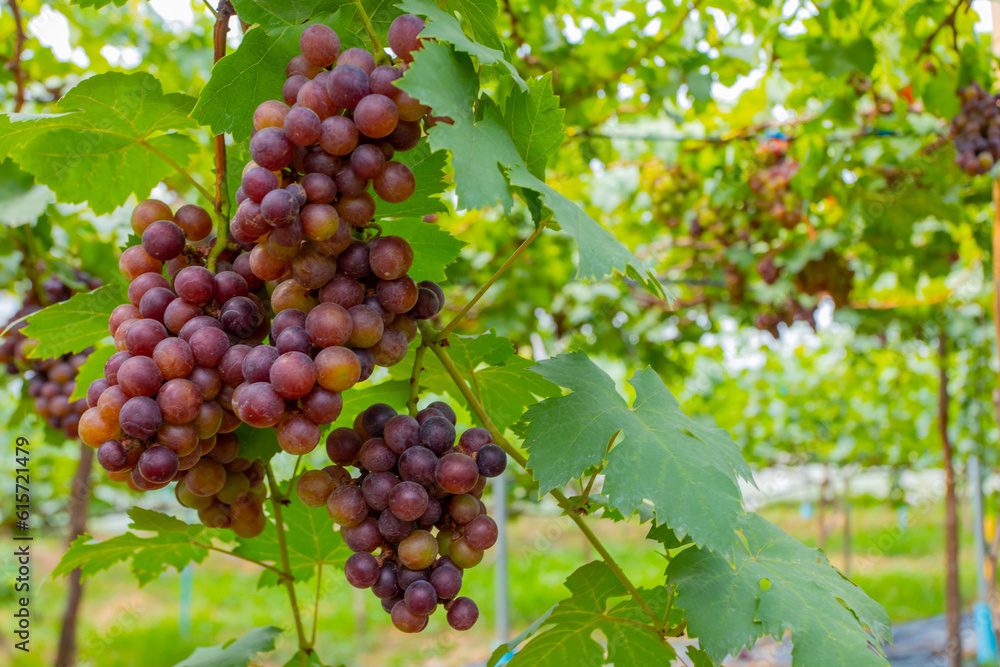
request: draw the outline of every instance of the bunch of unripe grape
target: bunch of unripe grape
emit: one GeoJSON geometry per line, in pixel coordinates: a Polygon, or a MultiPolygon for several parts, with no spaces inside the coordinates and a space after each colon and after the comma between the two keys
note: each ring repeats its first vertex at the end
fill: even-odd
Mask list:
{"type": "Polygon", "coordinates": [[[1000,103],[1000,95],[993,95],[984,90],[976,81],[958,91],[961,102],[961,110],[951,121],[951,132],[956,154],[955,164],[969,175],[981,175],[989,172],[1000,157],[1000,113],[997,108],[1000,103]]]}
{"type": "Polygon", "coordinates": [[[768,154],[774,163],[759,170],[750,175],[748,182],[754,197],[751,203],[755,210],[781,226],[790,229],[795,227],[802,219],[802,202],[791,190],[791,181],[800,168],[800,164],[793,158],[788,157],[783,151],[780,155],[768,154]]]}
{"type": "MultiPolygon", "coordinates": [[[[35,412],[53,429],[61,430],[69,440],[77,437],[80,418],[87,408],[86,400],[69,401],[76,388],[75,379],[91,350],[85,350],[77,354],[68,354],[48,359],[32,359],[27,356],[37,343],[26,336],[22,330],[27,324],[26,320],[17,323],[6,332],[0,343],[0,364],[5,365],[8,375],[24,374],[29,395],[32,399],[35,412]]],[[[68,300],[75,291],[57,275],[53,275],[42,281],[41,288],[48,303],[58,303],[68,300]]],[[[22,306],[9,321],[14,322],[43,308],[38,296],[33,289],[26,294],[22,306]]],[[[95,289],[101,285],[100,280],[80,271],[74,271],[74,279],[84,288],[95,289]]]]}
{"type": "Polygon", "coordinates": [[[690,217],[689,212],[696,208],[697,201],[702,196],[702,183],[697,173],[678,164],[668,165],[656,159],[641,170],[642,188],[651,198],[651,210],[656,219],[663,221],[668,227],[675,228],[686,218],[690,217]]]}
{"type": "Polygon", "coordinates": [[[480,612],[470,597],[459,597],[464,569],[479,565],[484,553],[497,541],[498,530],[481,500],[487,479],[501,474],[506,466],[506,455],[484,428],[472,427],[456,438],[456,417],[451,407],[441,401],[430,404],[413,417],[397,413],[389,404],[374,404],[356,417],[353,428],[337,428],[327,436],[326,451],[334,466],[304,473],[297,482],[297,496],[307,507],[325,506],[353,554],[344,566],[347,582],[358,588],[370,588],[400,631],[420,632],[439,605],[444,607],[449,625],[458,631],[472,628],[480,612]],[[359,475],[353,478],[345,467],[357,467],[359,475]]]}

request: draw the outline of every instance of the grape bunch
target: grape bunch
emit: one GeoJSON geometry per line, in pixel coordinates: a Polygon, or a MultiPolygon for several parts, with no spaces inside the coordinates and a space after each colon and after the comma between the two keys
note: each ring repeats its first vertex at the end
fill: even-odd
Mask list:
{"type": "MultiPolygon", "coordinates": [[[[28,322],[19,322],[6,332],[0,344],[0,364],[4,364],[9,375],[25,374],[28,394],[32,399],[35,411],[51,428],[63,431],[67,439],[77,438],[79,421],[87,406],[85,400],[70,401],[76,387],[75,378],[91,350],[85,350],[80,353],[42,360],[28,358],[28,354],[36,342],[28,338],[22,330],[28,322]]],[[[44,279],[41,285],[44,294],[49,303],[58,303],[68,300],[75,291],[56,274],[44,279]]],[[[11,323],[43,308],[34,290],[29,290],[21,307],[11,319],[11,323]]],[[[95,289],[101,285],[100,280],[80,271],[74,271],[74,280],[87,289],[95,289]]]]}
{"type": "MultiPolygon", "coordinates": [[[[750,175],[748,181],[753,197],[751,203],[756,212],[776,222],[783,227],[791,230],[803,219],[802,202],[791,190],[791,181],[800,168],[798,161],[782,152],[778,154],[769,152],[765,154],[773,163],[750,175]]],[[[755,227],[760,225],[761,219],[750,223],[755,227]]]]}
{"type": "Polygon", "coordinates": [[[651,199],[651,211],[656,218],[671,228],[677,228],[682,221],[691,217],[702,194],[702,183],[697,173],[678,164],[668,165],[658,159],[647,164],[641,172],[642,190],[648,193],[651,199]]]}
{"type": "Polygon", "coordinates": [[[146,200],[133,209],[132,224],[143,243],[127,248],[119,259],[119,270],[129,282],[127,303],[116,306],[108,321],[117,351],[105,363],[104,376],[92,382],[87,393],[87,409],[80,418],[79,435],[86,445],[96,448],[98,461],[114,481],[125,481],[137,492],[158,489],[177,481],[176,496],[183,505],[197,509],[204,524],[214,527],[231,527],[239,536],[257,536],[266,525],[262,502],[266,496],[263,464],[239,457],[239,442],[233,432],[240,423],[233,410],[233,389],[222,362],[236,342],[259,344],[269,333],[264,305],[241,274],[231,269],[214,273],[196,263],[201,255],[186,244],[205,241],[212,231],[211,216],[199,206],[183,206],[174,213],[163,201],[146,200]],[[164,261],[173,281],[163,276],[164,261]]]}
{"type": "Polygon", "coordinates": [[[951,121],[951,132],[956,154],[955,164],[969,175],[979,175],[988,173],[996,161],[1000,159],[1000,115],[997,108],[1000,103],[1000,95],[993,95],[984,90],[976,81],[958,91],[961,102],[961,110],[951,121]]]}
{"type": "Polygon", "coordinates": [[[503,473],[507,456],[484,428],[473,427],[463,432],[456,442],[455,413],[446,403],[434,401],[414,417],[398,414],[390,405],[376,403],[357,416],[353,428],[335,428],[326,439],[326,451],[334,466],[304,473],[297,482],[297,498],[308,507],[325,507],[353,554],[345,564],[345,576],[352,586],[372,589],[398,629],[409,633],[422,631],[439,604],[445,608],[448,625],[457,630],[467,630],[475,624],[479,614],[477,605],[469,597],[459,597],[464,569],[478,565],[484,554],[497,540],[498,530],[481,500],[487,479],[503,473]],[[350,465],[361,472],[355,479],[346,469],[350,465]]]}

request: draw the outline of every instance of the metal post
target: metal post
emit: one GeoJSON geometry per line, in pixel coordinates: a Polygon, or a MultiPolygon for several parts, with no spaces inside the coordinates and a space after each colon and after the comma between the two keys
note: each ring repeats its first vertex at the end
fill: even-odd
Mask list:
{"type": "Polygon", "coordinates": [[[507,474],[503,473],[491,480],[493,496],[493,517],[498,527],[498,539],[494,549],[495,555],[494,585],[495,591],[495,629],[497,645],[504,643],[509,639],[509,573],[507,531],[507,507],[506,503],[507,495],[507,474]]]}
{"type": "Polygon", "coordinates": [[[984,529],[984,517],[981,468],[978,456],[973,454],[968,459],[969,499],[973,512],[973,528],[974,550],[977,585],[977,599],[974,605],[973,617],[977,643],[977,659],[980,664],[996,662],[997,654],[996,638],[992,629],[992,620],[989,605],[989,587],[985,574],[985,556],[987,547],[984,529]]]}

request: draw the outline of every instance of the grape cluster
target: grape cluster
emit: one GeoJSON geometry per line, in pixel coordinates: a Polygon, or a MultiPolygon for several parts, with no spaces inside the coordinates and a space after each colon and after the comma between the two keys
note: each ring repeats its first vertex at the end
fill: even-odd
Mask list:
{"type": "Polygon", "coordinates": [[[305,28],[300,40],[301,54],[289,60],[281,100],[268,100],[255,109],[250,150],[252,161],[244,170],[237,200],[240,206],[232,222],[232,236],[241,243],[255,244],[252,258],[255,272],[264,280],[276,280],[289,269],[299,286],[282,287],[282,298],[292,301],[304,291],[318,291],[332,275],[333,259],[350,248],[351,227],[364,227],[375,217],[376,201],[368,189],[385,202],[400,203],[412,196],[416,185],[414,175],[406,165],[394,159],[396,152],[414,149],[422,137],[421,119],[428,115],[430,109],[394,85],[419,46],[423,20],[410,14],[396,18],[389,30],[389,43],[403,62],[400,66],[377,65],[374,56],[362,48],[350,48],[341,53],[339,36],[329,27],[318,23],[305,28]]]}
{"type": "Polygon", "coordinates": [[[198,510],[202,522],[213,527],[231,527],[239,536],[257,536],[266,525],[262,502],[266,496],[263,464],[239,457],[239,442],[233,432],[240,423],[233,410],[233,388],[222,362],[236,342],[257,344],[269,334],[264,306],[241,274],[231,269],[214,273],[196,264],[200,254],[186,244],[205,241],[212,231],[211,216],[199,206],[183,206],[175,212],[159,200],[146,200],[133,209],[132,227],[143,243],[127,248],[119,260],[119,270],[129,282],[128,303],[117,306],[108,321],[117,351],[105,363],[104,376],[91,384],[87,393],[87,407],[80,420],[79,435],[86,445],[96,448],[98,461],[113,480],[126,482],[137,492],[158,489],[177,481],[176,495],[180,503],[198,510]],[[172,282],[163,276],[164,261],[172,282]]]}
{"type": "MultiPolygon", "coordinates": [[[[88,407],[83,399],[75,401],[69,400],[76,388],[75,379],[79,369],[85,362],[90,350],[43,360],[28,358],[28,354],[36,342],[28,338],[22,331],[28,322],[19,322],[6,332],[0,344],[0,364],[5,365],[8,375],[17,375],[23,372],[27,381],[27,390],[36,412],[51,428],[60,430],[70,439],[76,439],[81,416],[88,407]]],[[[56,274],[44,279],[41,285],[45,297],[51,304],[68,300],[75,291],[56,274]]],[[[12,318],[11,323],[43,308],[34,290],[30,290],[24,300],[22,306],[12,318]]],[[[74,271],[74,280],[87,289],[95,289],[101,285],[100,280],[80,271],[74,271]]]]}
{"type": "Polygon", "coordinates": [[[672,228],[678,227],[682,221],[691,216],[691,212],[697,208],[698,199],[702,196],[702,183],[697,173],[678,164],[668,165],[658,159],[647,164],[642,171],[642,188],[651,198],[651,210],[656,218],[672,228]]]}
{"type": "MultiPolygon", "coordinates": [[[[800,164],[793,158],[786,156],[783,152],[779,154],[770,153],[766,154],[775,162],[759,170],[749,176],[748,183],[754,196],[751,201],[751,205],[758,215],[762,215],[788,229],[794,228],[802,219],[802,202],[790,189],[791,181],[800,168],[800,164]]],[[[751,221],[751,226],[759,226],[762,220],[751,221]]]]}
{"type": "Polygon", "coordinates": [[[849,267],[845,258],[832,250],[828,250],[821,258],[809,261],[796,276],[796,287],[800,293],[811,295],[825,293],[829,295],[837,305],[843,306],[847,304],[853,287],[854,272],[849,267]]]}
{"type": "Polygon", "coordinates": [[[398,414],[389,404],[374,404],[356,417],[353,428],[334,428],[326,440],[326,452],[335,466],[304,473],[297,482],[297,496],[307,507],[325,506],[353,554],[344,565],[347,582],[358,588],[371,588],[396,627],[404,632],[420,632],[439,604],[445,607],[448,624],[457,631],[471,629],[480,614],[476,605],[469,597],[459,597],[464,569],[476,566],[498,538],[498,530],[481,500],[487,479],[503,473],[507,456],[485,429],[474,427],[463,432],[456,442],[455,413],[446,403],[434,401],[414,417],[398,414]],[[354,479],[345,467],[355,466],[361,473],[354,479]]]}
{"type": "Polygon", "coordinates": [[[958,91],[961,102],[961,111],[952,119],[951,126],[952,137],[956,153],[955,164],[969,175],[981,175],[989,172],[996,161],[1000,159],[1000,114],[997,109],[1000,104],[1000,95],[993,95],[984,90],[976,81],[958,91]]]}

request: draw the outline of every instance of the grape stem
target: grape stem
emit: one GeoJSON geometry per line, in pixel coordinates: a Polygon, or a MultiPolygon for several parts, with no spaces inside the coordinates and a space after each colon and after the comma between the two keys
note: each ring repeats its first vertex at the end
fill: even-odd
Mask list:
{"type": "MultiPolygon", "coordinates": [[[[214,206],[216,241],[207,259],[207,269],[215,271],[217,260],[227,243],[229,220],[229,206],[225,133],[214,136],[215,162],[215,195],[213,200],[214,206]]],[[[218,63],[226,54],[226,39],[229,29],[229,19],[236,14],[230,0],[219,0],[213,32],[214,62],[218,63]]]]}
{"type": "Polygon", "coordinates": [[[213,545],[199,542],[193,542],[194,545],[252,563],[264,568],[272,571],[278,575],[280,580],[287,580],[291,581],[295,579],[290,573],[276,567],[249,557],[242,555],[238,553],[217,547],[213,545]]]}
{"type": "Polygon", "coordinates": [[[365,9],[361,0],[353,0],[359,16],[372,43],[376,52],[376,56],[384,55],[384,52],[378,41],[376,33],[369,17],[365,9]]]}
{"type": "Polygon", "coordinates": [[[441,341],[447,338],[456,326],[485,294],[490,288],[510,267],[517,259],[542,233],[548,222],[549,218],[545,218],[538,226],[521,244],[480,289],[477,293],[449,323],[436,336],[435,341],[441,341]]]}
{"type": "MultiPolygon", "coordinates": [[[[424,339],[429,341],[430,348],[438,358],[467,402],[469,406],[500,447],[524,469],[528,471],[528,463],[526,457],[513,447],[493,423],[482,404],[471,389],[440,340],[436,338],[430,326],[421,322],[420,329],[424,339]]],[[[572,502],[558,489],[551,489],[550,493],[568,517],[573,521],[647,616],[652,620],[654,628],[658,631],[664,626],[661,620],[594,533],[572,502]]]]}
{"type": "Polygon", "coordinates": [[[323,563],[318,563],[317,576],[316,595],[314,607],[314,616],[310,644],[314,645],[316,641],[318,626],[318,622],[319,608],[322,590],[322,583],[323,563]]]}
{"type": "Polygon", "coordinates": [[[13,72],[16,86],[14,113],[20,113],[24,106],[26,98],[26,82],[27,78],[22,63],[22,57],[27,36],[22,23],[20,8],[16,0],[8,0],[15,26],[15,44],[12,62],[8,64],[8,69],[13,72]]]}
{"type": "MultiPolygon", "coordinates": [[[[290,574],[291,570],[281,507],[283,501],[280,497],[280,488],[269,461],[265,467],[271,494],[272,507],[274,515],[278,543],[283,569],[290,574]]],[[[284,583],[287,591],[291,606],[298,638],[300,663],[302,667],[307,667],[307,653],[312,648],[306,637],[293,580],[285,579],[284,583]]]]}
{"type": "Polygon", "coordinates": [[[415,417],[418,411],[417,405],[419,394],[419,378],[424,368],[423,362],[427,347],[427,339],[422,336],[420,344],[416,351],[410,381],[410,390],[407,402],[407,408],[410,415],[415,417]]]}

